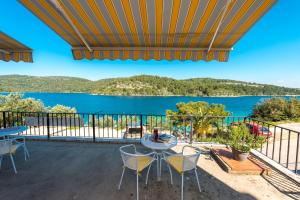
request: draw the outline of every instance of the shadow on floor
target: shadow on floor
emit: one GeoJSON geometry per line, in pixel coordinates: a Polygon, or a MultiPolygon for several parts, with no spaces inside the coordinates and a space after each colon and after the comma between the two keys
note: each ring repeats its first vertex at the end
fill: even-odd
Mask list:
{"type": "Polygon", "coordinates": [[[295,182],[291,180],[290,180],[276,170],[273,170],[271,176],[263,175],[263,177],[266,181],[272,185],[278,190],[282,193],[288,196],[293,199],[298,200],[300,199],[300,184],[298,184],[295,182]]]}

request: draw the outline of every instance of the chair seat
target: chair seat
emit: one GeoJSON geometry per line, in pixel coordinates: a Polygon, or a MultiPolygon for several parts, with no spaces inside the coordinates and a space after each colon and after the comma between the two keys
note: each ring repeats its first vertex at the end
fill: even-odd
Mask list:
{"type": "Polygon", "coordinates": [[[177,172],[182,173],[183,171],[183,156],[175,155],[171,156],[168,156],[166,159],[166,160],[177,172]]]}
{"type": "Polygon", "coordinates": [[[182,173],[183,172],[194,168],[194,166],[193,162],[187,159],[184,159],[184,156],[180,155],[171,155],[166,158],[166,160],[178,173],[182,173]],[[183,163],[184,161],[184,165],[183,163]]]}
{"type": "Polygon", "coordinates": [[[130,168],[138,171],[139,172],[140,172],[150,164],[153,160],[153,158],[149,156],[139,156],[137,157],[133,157],[127,158],[129,159],[125,162],[127,162],[129,166],[127,167],[131,166],[130,168]],[[137,169],[135,169],[136,163],[137,161],[137,169]]]}

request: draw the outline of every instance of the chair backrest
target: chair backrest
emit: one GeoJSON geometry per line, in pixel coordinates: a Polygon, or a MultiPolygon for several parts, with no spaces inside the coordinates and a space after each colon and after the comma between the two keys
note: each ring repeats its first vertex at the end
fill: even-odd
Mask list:
{"type": "Polygon", "coordinates": [[[200,149],[189,145],[185,145],[182,150],[183,160],[183,171],[187,171],[196,168],[201,152],[200,149]]]}
{"type": "Polygon", "coordinates": [[[124,166],[125,166],[133,170],[137,170],[138,162],[138,155],[136,154],[136,150],[135,145],[134,145],[130,144],[132,145],[127,145],[120,147],[120,151],[124,166]]]}
{"type": "Polygon", "coordinates": [[[3,139],[5,140],[0,140],[0,155],[4,155],[10,153],[12,144],[12,140],[8,139],[3,139]]]}

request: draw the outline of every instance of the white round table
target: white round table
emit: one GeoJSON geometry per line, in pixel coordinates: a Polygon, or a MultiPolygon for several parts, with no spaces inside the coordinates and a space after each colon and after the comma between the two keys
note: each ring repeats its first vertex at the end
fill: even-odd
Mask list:
{"type": "Polygon", "coordinates": [[[156,154],[157,160],[157,180],[160,181],[161,179],[161,160],[162,152],[167,150],[177,145],[177,138],[174,136],[169,134],[170,138],[168,141],[161,142],[157,142],[153,141],[152,136],[152,134],[145,134],[141,139],[141,141],[142,145],[153,150],[156,154]]]}

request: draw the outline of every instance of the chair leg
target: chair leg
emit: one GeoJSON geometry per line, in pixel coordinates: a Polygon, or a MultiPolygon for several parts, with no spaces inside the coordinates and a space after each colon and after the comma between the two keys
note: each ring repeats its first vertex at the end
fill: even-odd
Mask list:
{"type": "Polygon", "coordinates": [[[27,155],[25,147],[25,145],[23,145],[24,156],[25,162],[27,159],[27,155]]]}
{"type": "Polygon", "coordinates": [[[159,165],[159,173],[160,179],[161,181],[162,174],[161,170],[162,166],[162,159],[160,157],[160,159],[159,162],[160,160],[159,165]]]}
{"type": "Polygon", "coordinates": [[[157,154],[157,180],[160,181],[159,178],[160,174],[159,173],[159,158],[157,154]]]}
{"type": "Polygon", "coordinates": [[[148,168],[146,178],[146,186],[148,183],[148,177],[150,169],[152,165],[152,162],[148,168]]]}
{"type": "Polygon", "coordinates": [[[184,173],[182,173],[182,177],[181,190],[181,200],[183,200],[183,195],[184,181],[184,173]]]}
{"type": "Polygon", "coordinates": [[[201,192],[202,191],[200,185],[198,176],[196,167],[195,169],[195,173],[197,181],[199,192],[201,192]]]}
{"type": "Polygon", "coordinates": [[[10,156],[13,167],[15,174],[17,174],[17,172],[14,161],[12,154],[10,154],[10,156]]]}
{"type": "Polygon", "coordinates": [[[137,171],[136,175],[137,187],[137,195],[136,193],[137,197],[137,200],[139,200],[139,181],[138,177],[139,175],[137,171]]]}
{"type": "Polygon", "coordinates": [[[122,183],[122,180],[124,175],[125,169],[125,167],[123,167],[123,169],[120,181],[118,187],[118,189],[119,191],[122,183]]]}
{"type": "Polygon", "coordinates": [[[24,144],[23,149],[24,147],[25,160],[27,160],[25,159],[30,157],[30,156],[27,148],[25,144],[24,144]]]}
{"type": "Polygon", "coordinates": [[[1,170],[3,156],[0,156],[0,168],[1,170]]]}
{"type": "Polygon", "coordinates": [[[169,169],[171,182],[171,185],[173,185],[173,181],[171,168],[169,164],[167,163],[169,169]]]}

